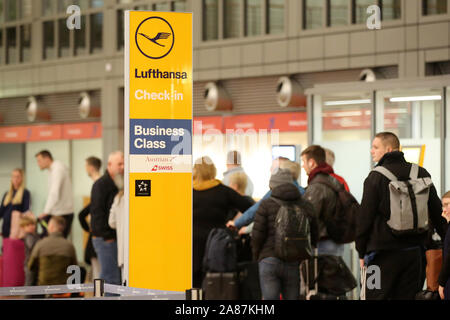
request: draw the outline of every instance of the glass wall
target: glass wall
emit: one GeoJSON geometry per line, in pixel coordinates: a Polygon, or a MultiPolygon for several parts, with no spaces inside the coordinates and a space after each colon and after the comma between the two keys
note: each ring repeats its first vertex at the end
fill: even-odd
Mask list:
{"type": "MultiPolygon", "coordinates": [[[[363,183],[371,169],[371,158],[370,154],[371,140],[371,121],[373,100],[371,91],[366,92],[350,92],[319,94],[313,96],[313,135],[312,139],[313,143],[332,150],[335,154],[335,163],[333,167],[335,172],[346,180],[352,193],[358,201],[362,201],[363,183]]],[[[344,261],[352,270],[356,278],[359,279],[359,271],[358,256],[353,244],[345,246],[344,255],[344,261]]],[[[358,288],[353,291],[353,298],[359,297],[358,288]]]]}
{"type": "Polygon", "coordinates": [[[246,36],[254,36],[262,34],[262,4],[261,0],[245,0],[245,16],[246,14],[245,23],[245,30],[246,36]]]}
{"type": "Polygon", "coordinates": [[[29,62],[31,59],[31,24],[26,24],[28,25],[24,25],[20,26],[20,39],[21,43],[20,50],[21,50],[20,57],[20,61],[23,62],[29,62]]]}
{"type": "Polygon", "coordinates": [[[241,0],[224,0],[224,38],[235,38],[240,36],[241,6],[241,0]]]}
{"type": "Polygon", "coordinates": [[[377,120],[377,132],[388,131],[398,134],[402,147],[414,146],[423,147],[425,152],[423,159],[417,158],[418,157],[407,159],[407,161],[418,163],[428,170],[431,175],[439,195],[441,186],[441,126],[442,90],[438,88],[434,89],[429,89],[381,91],[377,93],[377,114],[384,115],[377,120]]]}
{"type": "Polygon", "coordinates": [[[270,34],[278,34],[284,32],[284,6],[285,8],[284,0],[268,0],[267,16],[268,14],[267,33],[270,34]]]}
{"type": "Polygon", "coordinates": [[[447,12],[447,0],[423,0],[423,15],[427,15],[446,14],[447,12]]]}
{"type": "Polygon", "coordinates": [[[357,24],[366,24],[367,19],[368,17],[367,12],[367,8],[372,5],[376,5],[378,4],[376,0],[354,0],[354,7],[353,9],[354,13],[353,22],[357,24]]]}
{"type": "Polygon", "coordinates": [[[312,29],[321,28],[324,26],[323,19],[324,18],[325,2],[324,0],[303,0],[303,17],[304,29],[312,29]]]}
{"type": "Polygon", "coordinates": [[[400,19],[401,17],[401,0],[383,0],[382,3],[382,20],[386,21],[391,20],[400,19]]]}
{"type": "Polygon", "coordinates": [[[349,2],[346,0],[329,0],[329,8],[328,21],[327,25],[331,27],[336,26],[348,25],[348,19],[349,15],[348,6],[349,2]]]}
{"type": "Polygon", "coordinates": [[[9,64],[17,63],[18,61],[18,54],[17,37],[16,35],[17,29],[16,27],[6,28],[6,58],[6,63],[9,64]]]}
{"type": "Polygon", "coordinates": [[[212,40],[218,40],[218,0],[203,0],[203,41],[212,40]]]}

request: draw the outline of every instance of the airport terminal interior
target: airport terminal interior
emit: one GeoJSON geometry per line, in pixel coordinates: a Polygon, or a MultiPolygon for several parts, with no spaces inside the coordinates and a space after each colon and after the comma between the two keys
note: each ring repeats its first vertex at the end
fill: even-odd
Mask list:
{"type": "MultiPolygon", "coordinates": [[[[88,236],[78,221],[78,213],[89,203],[93,182],[86,172],[85,159],[93,156],[102,160],[101,174],[105,172],[109,154],[126,146],[126,71],[125,10],[138,10],[157,12],[192,13],[192,129],[192,160],[208,155],[217,167],[217,179],[223,180],[228,150],[238,150],[242,157],[242,166],[254,184],[253,199],[260,200],[268,190],[272,160],[281,155],[303,166],[300,153],[312,145],[320,145],[335,152],[334,172],[345,178],[354,197],[361,203],[364,181],[374,166],[370,153],[372,141],[377,133],[387,131],[395,133],[399,138],[406,160],[424,167],[430,174],[439,198],[450,189],[450,111],[450,0],[125,0],[0,0],[0,195],[9,191],[12,170],[23,168],[25,184],[31,195],[31,210],[36,216],[43,212],[48,193],[48,172],[39,168],[35,155],[42,150],[48,150],[69,169],[72,184],[74,217],[69,238],[75,247],[77,259],[90,272],[90,266],[84,263],[84,252],[88,236]],[[71,4],[80,9],[80,28],[69,29],[67,22],[71,4]],[[378,8],[381,21],[374,20],[378,11],[367,11],[370,6],[378,8]]],[[[344,261],[359,282],[359,259],[354,243],[345,244],[344,261]]],[[[308,185],[308,174],[302,167],[298,182],[305,189],[308,185]]],[[[346,294],[351,299],[359,299],[359,287],[346,294]]]]}

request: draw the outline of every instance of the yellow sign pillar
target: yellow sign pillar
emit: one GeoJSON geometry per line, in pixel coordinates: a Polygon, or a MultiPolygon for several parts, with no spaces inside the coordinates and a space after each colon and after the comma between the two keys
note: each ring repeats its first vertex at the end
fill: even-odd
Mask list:
{"type": "Polygon", "coordinates": [[[128,242],[125,246],[125,272],[128,276],[127,286],[159,290],[182,291],[192,288],[192,82],[192,13],[172,13],[137,11],[125,11],[125,179],[128,214],[128,242]]]}

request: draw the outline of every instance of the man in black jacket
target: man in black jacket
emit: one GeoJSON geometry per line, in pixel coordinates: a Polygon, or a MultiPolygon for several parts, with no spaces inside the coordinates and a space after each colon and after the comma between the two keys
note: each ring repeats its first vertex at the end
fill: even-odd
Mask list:
{"type": "Polygon", "coordinates": [[[304,150],[301,155],[302,159],[303,167],[308,175],[308,186],[304,195],[305,199],[309,201],[313,204],[318,221],[319,239],[318,246],[318,255],[325,255],[344,256],[344,245],[336,243],[330,236],[327,227],[327,223],[335,212],[338,199],[337,194],[332,188],[323,182],[326,182],[339,188],[345,187],[334,176],[334,171],[332,167],[326,163],[326,152],[321,146],[313,145],[304,150]]]}
{"type": "Polygon", "coordinates": [[[120,271],[117,261],[117,250],[116,231],[109,226],[108,222],[110,210],[115,196],[118,192],[118,187],[123,187],[124,161],[124,156],[121,150],[110,154],[108,161],[107,169],[104,175],[95,182],[92,188],[91,195],[91,218],[92,240],[101,267],[100,278],[104,279],[107,284],[112,284],[121,285],[121,280],[120,271]]]}
{"type": "MultiPolygon", "coordinates": [[[[414,299],[415,295],[422,289],[424,282],[425,269],[424,246],[428,233],[395,237],[387,223],[391,215],[389,186],[390,180],[379,172],[372,171],[364,182],[364,189],[360,215],[357,219],[357,231],[356,248],[359,253],[361,268],[373,266],[367,274],[367,280],[371,279],[372,283],[367,283],[363,291],[367,300],[378,299],[414,299]],[[377,284],[377,272],[380,277],[377,284]]],[[[372,143],[371,154],[374,162],[392,172],[400,182],[409,179],[412,164],[405,161],[403,153],[399,151],[401,145],[398,138],[394,133],[385,132],[377,134],[372,143]]],[[[442,239],[445,234],[446,222],[441,216],[441,204],[434,185],[430,190],[428,203],[429,217],[442,239]]],[[[423,168],[419,167],[418,178],[430,177],[429,173],[423,168]]]]}

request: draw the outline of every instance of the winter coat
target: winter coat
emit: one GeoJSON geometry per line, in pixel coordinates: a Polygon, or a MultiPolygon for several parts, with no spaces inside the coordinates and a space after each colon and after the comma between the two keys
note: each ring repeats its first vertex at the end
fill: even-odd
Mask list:
{"type": "Polygon", "coordinates": [[[249,208],[253,203],[253,201],[241,195],[232,189],[224,185],[218,180],[211,180],[201,183],[194,183],[193,200],[193,241],[194,245],[193,260],[193,272],[199,272],[202,268],[202,262],[208,235],[213,228],[225,228],[228,220],[233,217],[229,216],[233,208],[243,212],[249,208]]]}
{"type": "Polygon", "coordinates": [[[324,240],[329,240],[329,236],[327,231],[326,224],[329,218],[335,214],[336,206],[338,200],[336,192],[328,186],[322,183],[315,183],[315,180],[322,176],[329,180],[333,184],[340,188],[341,186],[340,182],[335,178],[330,175],[334,173],[332,168],[328,164],[323,164],[312,171],[309,175],[308,186],[305,193],[304,198],[313,204],[318,222],[319,241],[324,240]]]}
{"type": "Polygon", "coordinates": [[[263,200],[260,205],[255,215],[254,224],[252,234],[252,242],[253,256],[254,260],[260,261],[265,258],[270,257],[275,257],[275,221],[280,205],[271,198],[272,197],[284,201],[297,203],[308,217],[310,221],[311,237],[311,241],[314,247],[316,245],[318,236],[316,216],[312,204],[304,199],[301,195],[297,187],[294,184],[288,183],[279,186],[273,189],[271,197],[263,200]]]}
{"type": "MultiPolygon", "coordinates": [[[[387,223],[390,217],[390,195],[389,186],[390,180],[380,173],[372,171],[365,180],[360,213],[357,218],[357,229],[356,248],[361,259],[368,253],[376,251],[389,250],[398,250],[416,247],[421,247],[425,245],[427,239],[428,233],[424,233],[420,235],[415,235],[398,237],[394,236],[390,228],[387,223]]],[[[395,151],[390,153],[385,154],[383,158],[378,162],[378,166],[383,166],[393,173],[400,180],[408,180],[412,164],[405,161],[403,152],[395,151]]],[[[432,224],[442,239],[444,239],[447,226],[445,219],[441,215],[442,209],[441,202],[433,185],[430,190],[428,203],[429,215],[432,224]]],[[[421,178],[430,177],[430,175],[425,169],[420,167],[418,177],[421,178]]]]}

